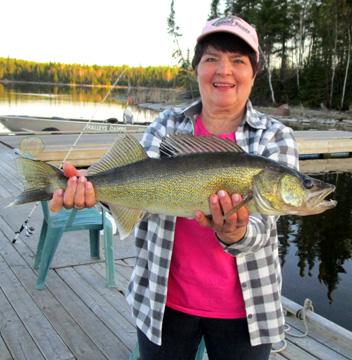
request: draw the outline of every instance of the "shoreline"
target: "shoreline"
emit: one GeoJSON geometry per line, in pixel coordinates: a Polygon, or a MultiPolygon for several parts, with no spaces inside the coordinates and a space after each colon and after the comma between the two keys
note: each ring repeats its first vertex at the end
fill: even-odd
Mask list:
{"type": "MultiPolygon", "coordinates": [[[[254,105],[255,109],[276,119],[296,130],[322,129],[335,130],[352,130],[352,110],[342,111],[326,109],[323,105],[321,109],[311,109],[300,106],[290,106],[286,104],[277,107],[271,106],[258,106],[254,105]]],[[[142,98],[133,105],[156,112],[157,113],[172,108],[182,109],[190,105],[194,100],[186,100],[179,102],[167,102],[169,99],[164,98],[165,102],[155,101],[143,102],[142,98]]],[[[28,81],[21,81],[2,79],[0,83],[6,85],[11,83],[16,84],[44,85],[53,86],[71,87],[106,88],[113,86],[111,85],[68,84],[66,83],[55,83],[28,81]]],[[[152,88],[147,88],[142,87],[138,88],[132,88],[136,90],[165,91],[177,91],[180,89],[152,88]]],[[[129,88],[125,86],[114,85],[115,88],[129,88]]],[[[158,99],[158,97],[153,98],[158,99]]]]}
{"type": "MultiPolygon", "coordinates": [[[[321,109],[308,109],[301,106],[296,106],[288,107],[288,114],[282,115],[280,113],[280,107],[266,106],[268,107],[260,106],[254,106],[255,109],[278,120],[291,127],[302,129],[310,129],[314,130],[320,127],[330,130],[341,130],[352,131],[352,111],[347,111],[343,112],[335,110],[321,109]]],[[[181,109],[189,106],[192,102],[189,101],[177,104],[157,103],[143,103],[136,105],[153,111],[160,112],[169,109],[176,108],[181,109]]]]}

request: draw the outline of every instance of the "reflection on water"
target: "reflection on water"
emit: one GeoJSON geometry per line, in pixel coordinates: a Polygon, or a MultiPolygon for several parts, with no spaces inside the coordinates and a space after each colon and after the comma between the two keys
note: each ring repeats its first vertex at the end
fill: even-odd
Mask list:
{"type": "Polygon", "coordinates": [[[352,194],[350,190],[352,186],[352,173],[339,174],[333,173],[328,173],[316,177],[333,184],[337,187],[334,197],[338,202],[337,207],[318,215],[302,217],[288,216],[283,216],[279,219],[278,226],[280,246],[280,256],[283,269],[283,294],[288,297],[302,304],[307,296],[320,306],[318,313],[352,330],[352,313],[347,314],[340,308],[347,298],[349,303],[352,298],[352,290],[350,281],[352,265],[352,194]]]}
{"type": "MultiPolygon", "coordinates": [[[[0,84],[0,115],[21,115],[51,117],[53,116],[58,117],[84,119],[105,120],[109,118],[117,118],[121,123],[123,120],[123,113],[127,105],[127,97],[131,98],[131,103],[136,102],[132,93],[129,97],[125,88],[114,88],[104,103],[100,105],[107,94],[110,88],[102,87],[57,86],[53,85],[0,84]]],[[[151,122],[156,118],[157,112],[131,105],[129,107],[134,117],[134,122],[151,122]]]]}

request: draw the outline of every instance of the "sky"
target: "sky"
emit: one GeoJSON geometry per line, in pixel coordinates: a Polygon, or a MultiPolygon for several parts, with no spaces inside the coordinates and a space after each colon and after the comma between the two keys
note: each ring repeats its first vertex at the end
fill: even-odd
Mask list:
{"type": "MultiPolygon", "coordinates": [[[[128,65],[132,67],[141,66],[176,65],[176,60],[172,58],[173,51],[176,47],[171,36],[167,32],[167,19],[170,13],[171,0],[62,0],[58,1],[38,0],[4,0],[1,7],[0,36],[0,57],[7,57],[38,62],[49,62],[72,63],[92,65],[128,65]]],[[[174,0],[174,4],[176,25],[180,27],[179,32],[183,35],[179,40],[185,58],[189,49],[192,58],[196,39],[204,26],[210,12],[210,6],[211,0],[174,0]]]]}

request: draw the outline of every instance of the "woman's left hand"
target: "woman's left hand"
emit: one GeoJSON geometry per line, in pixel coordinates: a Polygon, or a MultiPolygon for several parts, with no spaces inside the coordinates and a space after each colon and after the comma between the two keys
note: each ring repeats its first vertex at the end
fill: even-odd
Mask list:
{"type": "Polygon", "coordinates": [[[202,211],[195,211],[195,218],[200,225],[212,228],[223,243],[230,245],[242,239],[245,234],[249,220],[249,214],[247,208],[243,206],[234,214],[230,216],[225,220],[223,220],[223,216],[227,214],[232,209],[243,201],[242,196],[236,193],[230,197],[227,192],[221,190],[216,194],[211,195],[209,199],[212,217],[210,218],[206,217],[202,211]]]}

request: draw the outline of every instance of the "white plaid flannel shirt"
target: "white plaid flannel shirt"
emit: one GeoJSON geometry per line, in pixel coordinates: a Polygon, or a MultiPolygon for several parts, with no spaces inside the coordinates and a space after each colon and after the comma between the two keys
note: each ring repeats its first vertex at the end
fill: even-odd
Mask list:
{"type": "MultiPolygon", "coordinates": [[[[278,250],[278,243],[276,223],[278,216],[251,215],[245,236],[241,241],[229,246],[224,245],[224,250],[237,258],[237,266],[244,299],[251,342],[252,346],[266,343],[280,342],[284,336],[284,318],[280,298],[282,278],[278,250]]],[[[155,214],[137,224],[135,231],[136,263],[127,292],[127,300],[131,307],[137,325],[151,341],[160,345],[163,318],[166,302],[169,271],[172,254],[176,217],[155,214]]],[[[246,114],[236,133],[236,141],[246,152],[267,157],[280,162],[292,168],[298,169],[298,152],[292,129],[273,119],[253,109],[250,101],[248,101],[246,114]]],[[[159,157],[159,147],[161,138],[169,134],[185,133],[194,134],[194,122],[201,111],[202,104],[199,100],[184,110],[166,110],[149,126],[143,137],[142,144],[150,157],[159,157]]]]}

